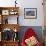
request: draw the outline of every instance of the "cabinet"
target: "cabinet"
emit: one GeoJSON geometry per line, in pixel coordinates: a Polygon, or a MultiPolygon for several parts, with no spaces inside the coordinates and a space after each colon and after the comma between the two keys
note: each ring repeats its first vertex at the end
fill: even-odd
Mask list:
{"type": "Polygon", "coordinates": [[[19,39],[18,38],[18,32],[20,28],[18,21],[19,15],[19,7],[0,7],[0,28],[1,36],[0,40],[1,38],[0,45],[1,46],[18,46],[19,39]]]}
{"type": "MultiPolygon", "coordinates": [[[[12,21],[14,20],[11,20],[10,16],[15,19],[14,17],[18,18],[14,21],[17,21],[16,24],[18,24],[18,19],[19,13],[18,14],[19,10],[19,7],[14,8],[16,7],[0,7],[0,18],[1,24],[7,24],[5,23],[9,24],[9,20],[12,21]]],[[[13,22],[13,24],[14,24],[14,23],[13,22]]]]}

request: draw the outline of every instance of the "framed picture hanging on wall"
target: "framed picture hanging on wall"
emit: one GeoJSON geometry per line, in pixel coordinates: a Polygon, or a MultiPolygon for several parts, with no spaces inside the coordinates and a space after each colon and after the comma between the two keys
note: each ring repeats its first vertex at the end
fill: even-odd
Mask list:
{"type": "Polygon", "coordinates": [[[37,8],[24,8],[24,19],[36,19],[37,17],[37,8]]]}

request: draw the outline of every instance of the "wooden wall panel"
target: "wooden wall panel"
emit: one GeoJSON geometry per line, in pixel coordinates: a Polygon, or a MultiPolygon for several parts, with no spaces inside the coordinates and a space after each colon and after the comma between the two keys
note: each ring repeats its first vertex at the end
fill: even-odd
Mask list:
{"type": "Polygon", "coordinates": [[[44,0],[44,41],[45,43],[44,42],[45,46],[46,46],[46,0],[44,0]]]}
{"type": "Polygon", "coordinates": [[[46,28],[46,1],[44,1],[44,25],[46,28]]]}

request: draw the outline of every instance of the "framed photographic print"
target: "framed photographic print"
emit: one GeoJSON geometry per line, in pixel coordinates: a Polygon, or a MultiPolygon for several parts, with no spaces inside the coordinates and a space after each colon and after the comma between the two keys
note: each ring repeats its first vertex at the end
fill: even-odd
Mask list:
{"type": "Polygon", "coordinates": [[[9,13],[10,15],[14,15],[14,10],[10,10],[9,13]]]}
{"type": "Polygon", "coordinates": [[[9,15],[9,10],[2,10],[2,15],[9,15]]]}
{"type": "Polygon", "coordinates": [[[37,17],[37,8],[24,8],[24,18],[27,19],[36,19],[37,17]]]}
{"type": "Polygon", "coordinates": [[[14,10],[10,10],[9,13],[11,15],[16,15],[17,13],[17,11],[13,9],[14,10]]]}

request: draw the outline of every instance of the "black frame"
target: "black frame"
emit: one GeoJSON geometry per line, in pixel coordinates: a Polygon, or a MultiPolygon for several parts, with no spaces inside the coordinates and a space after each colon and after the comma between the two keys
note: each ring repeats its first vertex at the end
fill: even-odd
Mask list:
{"type": "Polygon", "coordinates": [[[24,19],[37,19],[37,8],[24,8],[24,19]],[[25,17],[26,13],[25,15],[26,10],[29,10],[27,9],[34,10],[35,10],[35,14],[36,14],[34,18],[26,17],[28,18],[25,17]]]}

